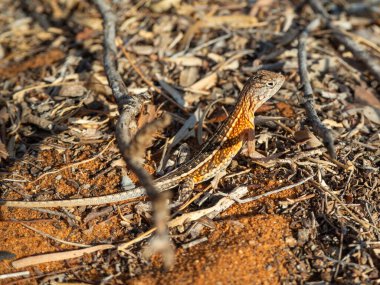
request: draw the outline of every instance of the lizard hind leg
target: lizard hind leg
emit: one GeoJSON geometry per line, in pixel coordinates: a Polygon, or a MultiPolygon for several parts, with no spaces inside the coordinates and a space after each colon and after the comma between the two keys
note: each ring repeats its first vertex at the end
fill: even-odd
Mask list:
{"type": "Polygon", "coordinates": [[[189,199],[190,198],[194,188],[195,184],[193,180],[192,179],[188,179],[184,181],[179,185],[179,196],[178,200],[179,202],[183,202],[189,199]]]}
{"type": "Polygon", "coordinates": [[[215,190],[218,188],[218,185],[221,179],[227,174],[226,169],[222,169],[221,171],[217,173],[211,181],[211,187],[214,191],[215,190]]]}
{"type": "Polygon", "coordinates": [[[202,197],[195,202],[198,206],[200,206],[211,197],[213,192],[218,188],[218,185],[221,179],[227,174],[226,169],[222,169],[221,171],[217,173],[211,181],[210,183],[211,189],[204,194],[203,197],[202,197]]]}
{"type": "Polygon", "coordinates": [[[184,202],[190,198],[194,188],[195,184],[193,180],[191,179],[187,179],[179,184],[179,191],[178,189],[179,194],[177,200],[171,204],[170,208],[176,207],[180,205],[184,202]]]}

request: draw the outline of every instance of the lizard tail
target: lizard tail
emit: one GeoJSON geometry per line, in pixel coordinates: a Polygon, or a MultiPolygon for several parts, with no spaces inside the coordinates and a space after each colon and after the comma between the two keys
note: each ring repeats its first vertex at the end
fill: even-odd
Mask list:
{"type": "Polygon", "coordinates": [[[123,201],[136,198],[141,197],[146,195],[145,189],[141,187],[138,187],[127,191],[103,196],[84,198],[65,200],[36,201],[12,201],[0,200],[0,206],[8,207],[27,208],[40,208],[69,207],[85,206],[94,205],[99,205],[117,202],[123,201]]]}

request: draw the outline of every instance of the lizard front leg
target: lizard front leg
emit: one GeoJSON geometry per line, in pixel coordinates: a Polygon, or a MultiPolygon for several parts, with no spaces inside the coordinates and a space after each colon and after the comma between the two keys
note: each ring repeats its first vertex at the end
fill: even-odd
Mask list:
{"type": "Polygon", "coordinates": [[[245,133],[247,144],[247,148],[248,156],[252,158],[256,158],[257,157],[257,153],[255,150],[255,130],[254,128],[250,128],[246,130],[245,133]]]}
{"type": "Polygon", "coordinates": [[[255,136],[255,130],[252,126],[252,128],[248,128],[243,132],[242,136],[242,140],[246,142],[246,146],[245,147],[242,151],[242,154],[247,156],[253,159],[260,159],[264,157],[262,154],[258,153],[255,149],[255,141],[256,143],[255,136]]]}
{"type": "Polygon", "coordinates": [[[256,143],[255,136],[255,132],[254,117],[250,118],[246,113],[246,121],[248,125],[244,131],[242,132],[241,137],[242,141],[247,143],[246,144],[245,149],[243,149],[242,153],[247,156],[254,159],[263,158],[263,155],[262,155],[255,150],[255,141],[256,143]]]}

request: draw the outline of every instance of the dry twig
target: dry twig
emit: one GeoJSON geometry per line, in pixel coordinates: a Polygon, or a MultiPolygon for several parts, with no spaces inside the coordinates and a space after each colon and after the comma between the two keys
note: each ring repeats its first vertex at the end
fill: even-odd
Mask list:
{"type": "Polygon", "coordinates": [[[151,255],[155,252],[161,252],[164,257],[165,266],[170,267],[174,261],[174,254],[166,226],[169,215],[169,209],[167,202],[170,197],[170,192],[168,191],[161,192],[156,189],[152,176],[146,172],[141,161],[140,161],[144,154],[147,147],[150,146],[152,140],[155,132],[161,130],[170,123],[170,116],[166,114],[161,118],[147,124],[141,129],[136,134],[127,147],[123,156],[125,160],[131,169],[139,178],[142,185],[146,190],[148,196],[152,202],[154,213],[154,221],[157,228],[157,236],[149,248],[145,252],[146,254],[151,255]]]}
{"type": "Polygon", "coordinates": [[[116,135],[119,149],[124,159],[132,170],[138,177],[142,185],[146,189],[148,196],[152,199],[155,209],[155,220],[160,230],[161,241],[166,240],[162,244],[161,252],[165,253],[167,264],[171,263],[170,258],[170,243],[166,233],[165,218],[167,209],[165,204],[168,193],[160,193],[155,188],[152,177],[148,174],[139,162],[139,157],[135,151],[144,150],[145,143],[142,148],[137,142],[141,142],[141,139],[146,140],[147,136],[152,135],[152,130],[156,131],[159,126],[164,127],[168,122],[168,117],[156,121],[151,123],[141,130],[139,135],[136,135],[132,141],[133,134],[136,134],[137,128],[135,117],[139,113],[141,105],[141,99],[134,97],[128,95],[126,87],[120,75],[117,71],[115,36],[116,38],[116,18],[110,6],[101,0],[93,0],[103,18],[104,32],[104,65],[106,74],[111,88],[119,108],[120,116],[117,124],[116,135]]]}
{"type": "Polygon", "coordinates": [[[373,14],[380,14],[380,0],[369,0],[367,1],[361,1],[347,5],[347,8],[345,8],[348,14],[357,15],[364,15],[373,14]]]}
{"type": "Polygon", "coordinates": [[[22,272],[17,272],[4,274],[0,275],[0,280],[5,279],[12,278],[23,277],[27,277],[31,274],[30,273],[29,271],[20,271],[22,272]]]}
{"type": "Polygon", "coordinates": [[[128,95],[127,89],[120,75],[117,70],[117,51],[115,43],[116,37],[116,18],[110,6],[105,1],[99,0],[93,0],[103,19],[104,35],[104,66],[106,75],[114,97],[117,103],[120,114],[116,130],[116,135],[119,148],[122,153],[125,148],[133,136],[137,131],[136,117],[139,113],[142,105],[143,98],[128,95]]]}
{"type": "Polygon", "coordinates": [[[309,24],[303,31],[299,36],[298,55],[299,72],[302,86],[303,86],[304,95],[302,104],[305,108],[308,120],[314,131],[322,138],[325,145],[326,146],[331,157],[334,159],[336,158],[336,154],[334,146],[334,140],[329,130],[324,125],[320,120],[315,110],[314,105],[313,90],[310,83],[307,67],[307,62],[306,43],[308,35],[312,30],[316,29],[319,25],[319,19],[316,19],[309,24]]]}
{"type": "Polygon", "coordinates": [[[17,269],[25,267],[39,264],[49,262],[65,260],[73,258],[77,258],[82,256],[85,254],[89,254],[98,251],[102,250],[111,249],[115,247],[114,245],[104,244],[82,249],[69,251],[53,253],[44,254],[22,258],[13,262],[12,261],[12,266],[17,269]]]}
{"type": "Polygon", "coordinates": [[[80,244],[78,243],[65,241],[65,240],[60,239],[48,234],[34,228],[24,223],[21,223],[21,225],[43,236],[51,239],[60,243],[64,244],[78,247],[87,248],[91,247],[91,245],[80,244]]]}

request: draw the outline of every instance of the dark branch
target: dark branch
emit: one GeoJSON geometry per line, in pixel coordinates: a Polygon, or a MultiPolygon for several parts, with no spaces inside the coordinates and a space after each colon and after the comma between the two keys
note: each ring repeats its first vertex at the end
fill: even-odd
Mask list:
{"type": "Polygon", "coordinates": [[[157,227],[158,240],[162,246],[153,250],[159,251],[162,253],[167,266],[170,266],[172,261],[170,251],[171,245],[167,229],[168,209],[166,203],[168,196],[167,192],[160,193],[155,187],[153,179],[145,170],[140,160],[141,152],[144,153],[147,146],[147,141],[150,141],[154,132],[168,124],[170,120],[166,117],[148,124],[137,133],[137,128],[136,117],[140,111],[143,99],[128,95],[127,89],[120,75],[117,71],[117,51],[115,43],[116,31],[116,18],[110,6],[101,0],[93,0],[103,18],[104,34],[104,66],[107,77],[115,99],[117,103],[120,115],[116,128],[116,136],[119,149],[124,159],[130,168],[137,176],[141,184],[145,189],[153,204],[155,223],[157,227]]]}
{"type": "Polygon", "coordinates": [[[356,3],[349,4],[347,8],[345,7],[346,12],[351,15],[362,16],[380,15],[380,0],[370,0],[368,1],[364,1],[356,3]]]}
{"type": "Polygon", "coordinates": [[[336,158],[336,154],[334,146],[334,140],[330,132],[324,125],[319,118],[315,110],[314,105],[313,90],[310,83],[309,76],[307,68],[307,58],[306,45],[307,39],[309,32],[310,32],[318,27],[320,23],[319,19],[316,19],[309,24],[300,35],[299,39],[298,52],[298,57],[299,71],[301,83],[303,87],[304,96],[302,104],[305,108],[308,121],[315,133],[323,139],[324,144],[328,150],[331,157],[335,159],[336,158]]]}
{"type": "Polygon", "coordinates": [[[117,71],[117,51],[115,42],[116,32],[116,18],[110,6],[101,0],[93,0],[103,18],[104,34],[104,66],[106,75],[119,109],[120,117],[117,124],[116,135],[119,147],[122,150],[129,142],[131,138],[137,131],[136,117],[139,113],[142,105],[143,99],[138,97],[128,95],[127,89],[120,75],[117,71]]]}

